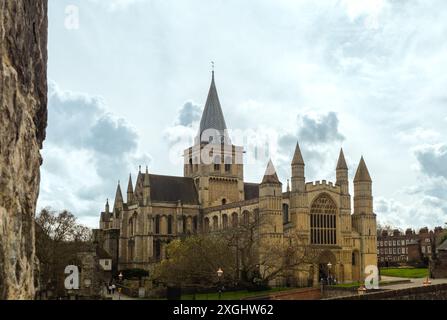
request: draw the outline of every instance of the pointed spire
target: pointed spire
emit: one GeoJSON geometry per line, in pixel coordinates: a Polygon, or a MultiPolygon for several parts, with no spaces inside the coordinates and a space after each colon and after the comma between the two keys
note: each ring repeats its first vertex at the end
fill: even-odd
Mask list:
{"type": "Polygon", "coordinates": [[[302,155],[299,145],[299,144],[297,141],[296,148],[294,154],[293,160],[292,161],[292,165],[304,165],[304,161],[302,155]]]}
{"type": "Polygon", "coordinates": [[[109,200],[107,197],[105,208],[105,212],[108,213],[110,212],[109,200]]]}
{"type": "Polygon", "coordinates": [[[209,129],[214,130],[218,130],[220,137],[224,136],[227,140],[226,131],[227,127],[219,100],[217,91],[215,83],[214,70],[212,72],[212,79],[207,99],[200,123],[199,136],[200,142],[204,131],[209,129]]]}
{"type": "Polygon", "coordinates": [[[117,204],[119,204],[123,203],[123,198],[120,185],[120,181],[118,181],[118,184],[116,192],[115,201],[115,208],[117,204]]]}
{"type": "Polygon", "coordinates": [[[128,187],[127,192],[128,194],[131,193],[133,194],[133,188],[132,177],[130,173],[129,176],[128,187]]]}
{"type": "Polygon", "coordinates": [[[148,166],[146,166],[146,172],[144,176],[143,185],[145,187],[150,187],[150,181],[149,177],[150,179],[149,175],[148,166]]]}
{"type": "Polygon", "coordinates": [[[364,160],[363,156],[362,156],[358,167],[355,175],[354,182],[372,182],[368,169],[364,160]]]}
{"type": "Polygon", "coordinates": [[[343,149],[341,148],[339,157],[337,165],[337,170],[341,169],[348,170],[348,165],[347,167],[346,161],[344,155],[343,149]]]}
{"type": "Polygon", "coordinates": [[[273,164],[272,160],[270,160],[267,166],[262,182],[262,184],[267,183],[275,183],[279,184],[280,182],[277,175],[276,170],[273,164]]]}

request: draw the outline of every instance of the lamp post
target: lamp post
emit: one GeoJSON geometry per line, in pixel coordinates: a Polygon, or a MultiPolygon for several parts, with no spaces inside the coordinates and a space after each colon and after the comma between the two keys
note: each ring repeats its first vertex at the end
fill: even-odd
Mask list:
{"type": "Polygon", "coordinates": [[[331,262],[328,262],[327,267],[328,265],[328,285],[332,284],[330,282],[331,277],[330,279],[330,273],[332,265],[331,262]]]}
{"type": "Polygon", "coordinates": [[[224,271],[219,267],[218,271],[217,269],[217,274],[219,282],[219,288],[218,295],[218,299],[221,300],[222,287],[221,284],[221,279],[223,275],[224,271]]]}
{"type": "Polygon", "coordinates": [[[118,274],[119,283],[119,287],[117,288],[118,290],[118,300],[120,300],[121,292],[122,287],[121,289],[123,277],[123,275],[121,271],[119,275],[118,274]]]}

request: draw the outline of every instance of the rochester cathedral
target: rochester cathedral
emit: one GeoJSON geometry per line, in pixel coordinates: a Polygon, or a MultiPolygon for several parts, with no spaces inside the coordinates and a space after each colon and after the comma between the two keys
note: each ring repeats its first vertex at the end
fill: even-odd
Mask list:
{"type": "Polygon", "coordinates": [[[114,271],[136,268],[149,270],[153,264],[166,257],[165,246],[174,239],[194,234],[203,233],[229,228],[257,216],[271,216],[267,236],[285,240],[292,231],[300,237],[300,246],[310,246],[319,256],[301,281],[310,281],[315,285],[329,272],[340,282],[360,281],[364,278],[365,267],[370,265],[377,266],[376,239],[376,216],[373,211],[372,181],[363,157],[360,161],[354,179],[353,209],[351,205],[351,196],[349,188],[348,169],[342,149],[336,164],[336,183],[324,181],[307,182],[305,178],[305,163],[298,142],[291,163],[291,186],[284,192],[273,165],[269,163],[265,174],[260,183],[249,183],[244,181],[243,166],[243,148],[232,144],[227,134],[227,128],[218,96],[213,73],[211,84],[200,124],[200,128],[194,145],[184,151],[184,177],[156,175],[149,172],[148,168],[143,172],[139,170],[134,184],[130,175],[125,200],[119,183],[112,208],[108,201],[100,217],[100,229],[95,231],[95,237],[100,244],[113,258],[114,271]]]}

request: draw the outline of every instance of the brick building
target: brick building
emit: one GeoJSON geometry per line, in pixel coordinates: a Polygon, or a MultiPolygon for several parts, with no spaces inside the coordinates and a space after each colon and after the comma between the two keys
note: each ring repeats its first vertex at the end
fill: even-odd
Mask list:
{"type": "Polygon", "coordinates": [[[431,258],[434,248],[437,235],[443,231],[443,227],[437,227],[433,230],[429,230],[426,226],[417,233],[411,229],[407,229],[404,233],[397,229],[391,231],[385,230],[381,230],[378,232],[377,245],[378,261],[380,266],[386,266],[392,264],[402,264],[423,262],[426,259],[431,258]]]}

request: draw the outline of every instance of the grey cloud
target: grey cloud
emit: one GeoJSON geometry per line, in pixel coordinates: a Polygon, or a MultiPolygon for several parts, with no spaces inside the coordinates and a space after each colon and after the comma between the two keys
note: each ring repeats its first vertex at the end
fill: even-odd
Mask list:
{"type": "Polygon", "coordinates": [[[196,105],[191,102],[188,102],[184,104],[184,105],[179,111],[178,118],[176,123],[182,126],[186,126],[190,127],[192,126],[194,122],[200,121],[202,113],[202,109],[200,106],[196,105]]]}
{"type": "Polygon", "coordinates": [[[337,116],[335,112],[330,112],[325,115],[321,115],[317,120],[306,115],[299,119],[302,123],[299,129],[298,134],[299,138],[307,142],[319,144],[320,143],[325,143],[338,141],[342,141],[346,138],[339,132],[339,121],[337,116]]]}
{"type": "Polygon", "coordinates": [[[297,141],[299,141],[301,150],[306,164],[306,175],[310,178],[324,179],[324,173],[332,175],[332,167],[335,167],[336,162],[338,155],[339,144],[346,139],[339,131],[339,121],[336,113],[331,112],[316,116],[304,115],[298,116],[297,121],[296,133],[290,133],[280,136],[278,141],[280,154],[284,154],[287,161],[281,165],[287,167],[283,171],[288,172],[290,164],[297,141]],[[327,172],[322,172],[323,168],[326,168],[327,172]]]}
{"type": "MultiPolygon", "coordinates": [[[[295,146],[297,141],[299,141],[301,146],[306,150],[306,146],[312,145],[313,146],[345,141],[345,137],[339,132],[339,121],[336,113],[330,111],[329,113],[321,115],[315,118],[308,115],[298,116],[297,123],[297,129],[296,134],[286,134],[280,137],[279,143],[281,147],[288,149],[295,146]]],[[[310,152],[309,155],[313,155],[310,152]]]]}
{"type": "Polygon", "coordinates": [[[135,130],[122,119],[116,119],[112,114],[108,112],[105,104],[101,98],[88,95],[60,90],[55,83],[51,83],[49,90],[49,124],[43,152],[44,161],[42,171],[43,179],[47,187],[42,189],[41,198],[43,202],[52,201],[51,193],[60,188],[60,196],[65,199],[62,203],[67,207],[55,209],[68,209],[79,215],[96,215],[106,197],[112,197],[118,180],[127,178],[129,171],[135,170],[139,164],[149,165],[151,161],[150,155],[138,153],[138,147],[139,137],[135,130]],[[97,212],[85,211],[97,205],[97,212]],[[75,168],[84,168],[85,172],[74,172],[75,168]]]}
{"type": "Polygon", "coordinates": [[[49,116],[48,137],[47,142],[64,147],[68,145],[72,148],[78,148],[91,150],[95,152],[111,155],[118,155],[136,150],[138,137],[135,131],[122,120],[114,120],[111,114],[107,113],[102,99],[98,97],[94,97],[83,94],[79,94],[61,91],[55,83],[50,83],[48,108],[49,116]]]}
{"type": "Polygon", "coordinates": [[[135,131],[127,126],[123,120],[115,121],[107,115],[105,115],[99,119],[91,129],[91,136],[87,143],[90,147],[98,152],[113,156],[117,154],[128,153],[136,150],[137,146],[138,137],[135,131]]]}
{"type": "Polygon", "coordinates": [[[432,145],[418,150],[416,152],[416,156],[420,166],[423,173],[431,177],[437,177],[441,176],[447,179],[447,145],[443,145],[439,146],[432,145]]]}

